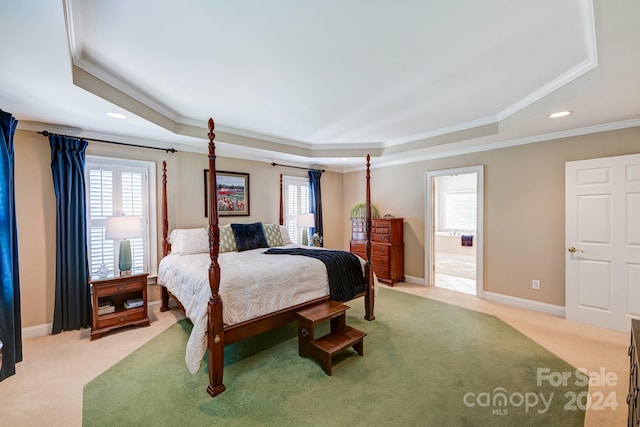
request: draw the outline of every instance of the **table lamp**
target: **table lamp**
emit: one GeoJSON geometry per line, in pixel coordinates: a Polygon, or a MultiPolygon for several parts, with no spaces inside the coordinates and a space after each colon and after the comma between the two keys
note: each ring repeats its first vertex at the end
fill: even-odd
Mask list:
{"type": "Polygon", "coordinates": [[[142,233],[141,218],[137,216],[114,216],[107,217],[105,238],[112,240],[120,239],[119,250],[119,268],[121,276],[130,275],[132,266],[132,259],[130,241],[127,239],[142,237],[142,233]]]}
{"type": "Polygon", "coordinates": [[[298,214],[297,219],[297,225],[303,229],[302,234],[302,245],[307,247],[309,243],[308,238],[308,227],[315,227],[315,218],[313,213],[304,213],[302,214],[298,214]]]}

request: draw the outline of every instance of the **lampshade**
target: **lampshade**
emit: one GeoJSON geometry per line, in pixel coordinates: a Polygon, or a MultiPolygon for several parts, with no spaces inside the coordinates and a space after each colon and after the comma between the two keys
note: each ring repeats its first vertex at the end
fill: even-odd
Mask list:
{"type": "Polygon", "coordinates": [[[302,214],[298,214],[297,218],[297,222],[298,226],[302,228],[311,227],[315,227],[315,221],[314,214],[312,213],[304,213],[302,214]]]}
{"type": "Polygon", "coordinates": [[[109,240],[142,237],[142,231],[141,218],[138,216],[114,216],[110,217],[107,217],[105,238],[109,240]]]}

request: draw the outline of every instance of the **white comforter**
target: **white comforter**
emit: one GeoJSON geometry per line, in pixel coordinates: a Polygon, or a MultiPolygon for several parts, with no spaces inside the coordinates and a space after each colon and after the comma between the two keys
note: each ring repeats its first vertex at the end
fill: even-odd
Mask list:
{"type": "MultiPolygon", "coordinates": [[[[219,290],[223,303],[223,322],[228,325],[237,323],[330,294],[325,265],[320,261],[310,257],[285,255],[262,255],[266,248],[239,252],[229,252],[220,254],[218,260],[220,265],[221,279],[219,290]]],[[[159,264],[158,283],[166,287],[183,304],[187,317],[193,322],[193,328],[188,341],[185,359],[188,370],[192,373],[197,372],[207,348],[206,328],[207,324],[207,304],[211,295],[208,279],[209,253],[184,255],[167,255],[159,264]]]]}

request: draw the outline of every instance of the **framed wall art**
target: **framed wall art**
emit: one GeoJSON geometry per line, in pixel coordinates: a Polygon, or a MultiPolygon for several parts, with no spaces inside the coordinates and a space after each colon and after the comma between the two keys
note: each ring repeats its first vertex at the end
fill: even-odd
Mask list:
{"type": "MultiPolygon", "coordinates": [[[[217,171],[216,175],[217,189],[218,211],[219,216],[250,216],[249,183],[249,174],[236,172],[217,171]]],[[[208,217],[208,179],[209,169],[204,169],[204,185],[205,217],[208,217]]]]}

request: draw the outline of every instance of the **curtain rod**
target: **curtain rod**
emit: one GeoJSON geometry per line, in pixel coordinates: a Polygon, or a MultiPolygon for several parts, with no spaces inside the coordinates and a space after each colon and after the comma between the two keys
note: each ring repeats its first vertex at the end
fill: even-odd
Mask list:
{"type": "Polygon", "coordinates": [[[270,164],[275,167],[276,166],[286,167],[291,168],[301,169],[305,170],[314,171],[325,172],[325,170],[323,169],[308,168],[296,166],[286,165],[280,164],[273,162],[270,164]]]}
{"type": "Polygon", "coordinates": [[[54,134],[47,131],[39,131],[37,133],[47,137],[51,135],[57,135],[65,137],[70,138],[84,139],[90,141],[107,143],[128,146],[134,147],[151,149],[160,150],[164,151],[168,153],[176,153],[177,150],[173,148],[168,148],[168,149],[157,147],[148,146],[119,142],[104,140],[92,138],[88,138],[72,136],[59,134],[54,134]]]}

